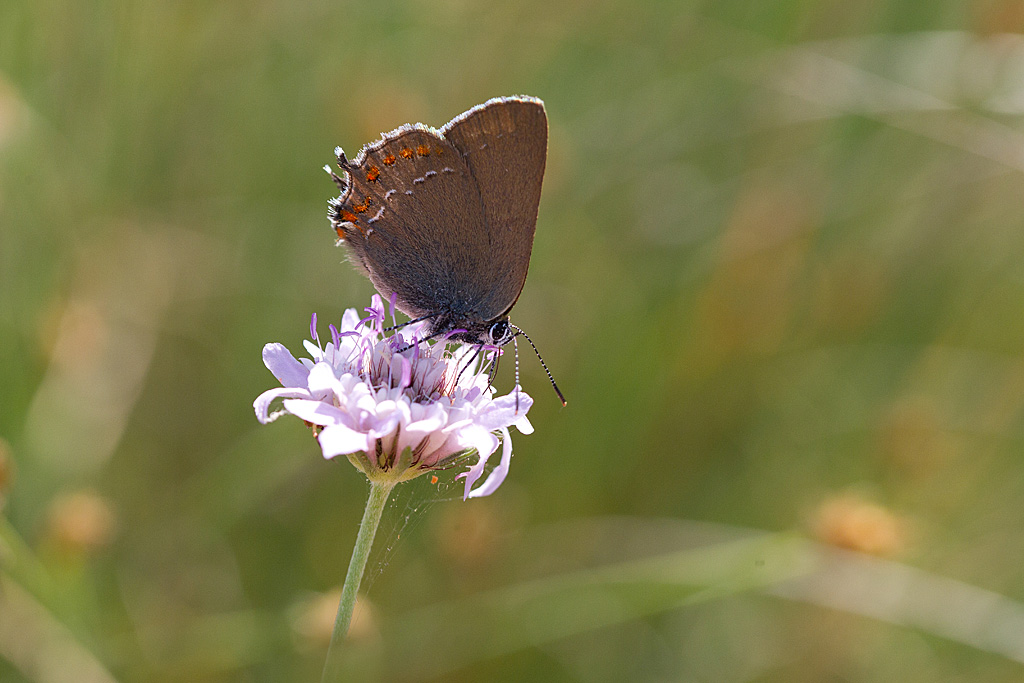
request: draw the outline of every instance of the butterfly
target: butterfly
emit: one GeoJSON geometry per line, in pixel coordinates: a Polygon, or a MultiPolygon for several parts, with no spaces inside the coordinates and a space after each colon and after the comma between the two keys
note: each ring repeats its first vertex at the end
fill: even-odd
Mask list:
{"type": "MultiPolygon", "coordinates": [[[[327,167],[341,194],[330,201],[329,217],[339,239],[349,246],[353,262],[364,272],[385,300],[390,300],[414,322],[427,321],[426,339],[439,337],[482,346],[501,347],[521,335],[533,346],[529,337],[508,318],[524,286],[531,255],[547,153],[548,125],[543,101],[529,96],[493,98],[465,112],[438,129],[421,124],[405,124],[362,148],[354,160],[349,160],[340,147],[335,150],[340,176],[327,167]]],[[[565,401],[552,378],[553,387],[564,405],[565,401]]]]}

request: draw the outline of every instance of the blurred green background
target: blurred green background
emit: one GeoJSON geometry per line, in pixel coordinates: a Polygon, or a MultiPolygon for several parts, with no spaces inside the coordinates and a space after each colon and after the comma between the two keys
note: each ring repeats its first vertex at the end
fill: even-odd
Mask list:
{"type": "MultiPolygon", "coordinates": [[[[298,354],[314,310],[324,326],[373,292],[334,246],[325,203],[336,191],[321,166],[407,121],[438,125],[489,97],[524,93],[544,98],[552,129],[531,272],[513,319],[533,336],[570,402],[562,409],[533,357],[521,358],[536,433],[516,436],[511,477],[492,497],[463,503],[446,483],[413,482],[389,510],[352,637],[352,681],[1018,681],[1024,667],[1024,175],[1024,4],[1007,0],[818,2],[808,0],[429,2],[204,2],[0,0],[0,681],[318,681],[333,610],[366,494],[365,480],[345,461],[324,462],[307,428],[293,418],[258,426],[251,401],[276,382],[260,361],[262,344],[278,340],[298,354]]],[[[498,386],[513,383],[506,362],[498,386]]]]}

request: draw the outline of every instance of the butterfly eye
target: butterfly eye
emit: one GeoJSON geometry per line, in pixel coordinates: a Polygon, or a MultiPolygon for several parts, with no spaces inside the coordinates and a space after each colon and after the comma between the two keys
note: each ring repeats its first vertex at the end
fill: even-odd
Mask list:
{"type": "Polygon", "coordinates": [[[512,334],[509,324],[506,320],[496,322],[492,325],[489,331],[489,335],[491,339],[491,343],[497,346],[502,346],[511,340],[512,334]]]}

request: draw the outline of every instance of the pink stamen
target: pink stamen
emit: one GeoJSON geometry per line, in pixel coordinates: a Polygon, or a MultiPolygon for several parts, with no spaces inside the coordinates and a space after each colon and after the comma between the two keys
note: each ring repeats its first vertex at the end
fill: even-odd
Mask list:
{"type": "Polygon", "coordinates": [[[393,325],[397,325],[397,319],[396,321],[395,311],[397,307],[397,292],[393,292],[389,300],[390,315],[393,321],[393,325]]]}

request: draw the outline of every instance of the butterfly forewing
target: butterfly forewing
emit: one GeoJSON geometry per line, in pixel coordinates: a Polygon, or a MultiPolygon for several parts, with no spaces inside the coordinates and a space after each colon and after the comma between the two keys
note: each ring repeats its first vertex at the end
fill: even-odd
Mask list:
{"type": "Polygon", "coordinates": [[[491,254],[491,275],[481,293],[483,304],[480,312],[486,321],[507,313],[517,299],[525,282],[532,248],[547,152],[547,120],[543,104],[539,99],[522,97],[492,100],[461,115],[444,127],[441,132],[461,153],[480,191],[491,254]]]}

